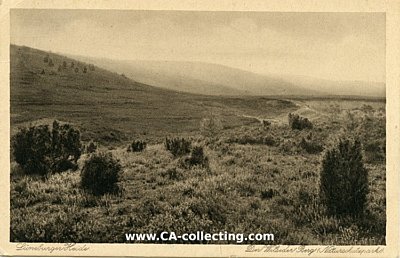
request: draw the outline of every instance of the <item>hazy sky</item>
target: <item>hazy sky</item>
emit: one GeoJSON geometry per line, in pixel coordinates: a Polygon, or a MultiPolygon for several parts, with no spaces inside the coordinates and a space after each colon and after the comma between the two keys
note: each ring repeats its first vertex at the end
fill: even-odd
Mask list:
{"type": "Polygon", "coordinates": [[[14,9],[11,13],[11,43],[69,54],[121,59],[195,61],[216,63],[264,74],[270,73],[304,75],[337,80],[346,80],[385,81],[385,15],[381,13],[282,13],[260,12],[214,12],[158,11],[76,10],[32,10],[14,9]]]}

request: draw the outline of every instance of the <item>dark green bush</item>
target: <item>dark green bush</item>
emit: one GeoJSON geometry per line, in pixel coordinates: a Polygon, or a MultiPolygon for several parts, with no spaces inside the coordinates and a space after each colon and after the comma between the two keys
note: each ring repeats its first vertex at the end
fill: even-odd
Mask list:
{"type": "Polygon", "coordinates": [[[320,192],[322,203],[326,205],[328,212],[332,215],[346,215],[357,216],[362,215],[367,204],[368,184],[368,171],[364,166],[362,158],[361,145],[360,141],[356,140],[353,143],[348,140],[341,140],[337,146],[326,153],[322,165],[320,184],[320,192]]]}
{"type": "Polygon", "coordinates": [[[110,153],[98,153],[90,157],[85,163],[83,168],[81,172],[81,184],[82,188],[96,195],[101,195],[107,193],[113,193],[117,192],[118,188],[117,183],[119,180],[119,175],[122,168],[118,160],[114,159],[110,153]]]}
{"type": "Polygon", "coordinates": [[[142,152],[145,148],[146,150],[147,144],[145,141],[136,140],[138,141],[134,140],[128,147],[127,151],[130,152],[142,152]]]}
{"type": "Polygon", "coordinates": [[[288,113],[288,120],[290,128],[294,130],[312,129],[313,127],[312,123],[306,118],[302,117],[297,114],[288,113]]]}
{"type": "Polygon", "coordinates": [[[80,132],[68,124],[61,125],[56,121],[54,121],[51,132],[48,125],[31,126],[30,128],[23,128],[12,138],[12,152],[16,161],[23,169],[26,174],[39,174],[43,175],[49,172],[58,172],[73,168],[76,168],[76,164],[81,154],[80,132]]]}
{"type": "Polygon", "coordinates": [[[191,143],[190,141],[183,138],[174,138],[172,139],[166,138],[164,144],[166,149],[172,153],[175,157],[185,155],[190,153],[191,149],[191,143]]]}

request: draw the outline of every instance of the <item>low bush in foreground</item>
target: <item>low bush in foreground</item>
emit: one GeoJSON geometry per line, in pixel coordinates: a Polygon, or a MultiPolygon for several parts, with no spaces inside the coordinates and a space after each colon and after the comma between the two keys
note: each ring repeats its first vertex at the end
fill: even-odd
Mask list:
{"type": "Polygon", "coordinates": [[[23,128],[12,138],[12,153],[16,161],[23,169],[26,174],[39,174],[43,175],[49,172],[57,172],[64,171],[71,168],[76,168],[76,164],[81,154],[80,132],[68,124],[64,124],[60,125],[57,121],[53,122],[52,130],[50,130],[48,125],[44,125],[32,126],[28,128],[23,128]]]}
{"type": "Polygon", "coordinates": [[[327,207],[329,214],[336,215],[348,215],[357,216],[363,214],[367,204],[368,184],[368,172],[363,163],[361,149],[361,143],[357,140],[351,142],[348,140],[341,140],[337,146],[326,153],[322,165],[320,184],[321,199],[327,207]]]}
{"type": "Polygon", "coordinates": [[[101,195],[107,193],[115,193],[118,189],[117,183],[119,180],[119,176],[122,168],[118,160],[113,158],[113,156],[109,153],[100,153],[92,156],[86,161],[83,168],[81,172],[81,186],[86,190],[96,195],[101,195]]]}

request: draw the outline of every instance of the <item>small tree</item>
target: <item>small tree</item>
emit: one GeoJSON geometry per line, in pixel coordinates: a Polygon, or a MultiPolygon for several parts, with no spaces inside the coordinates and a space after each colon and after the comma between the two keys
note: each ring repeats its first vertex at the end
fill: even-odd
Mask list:
{"type": "Polygon", "coordinates": [[[362,160],[361,145],[360,141],[356,140],[353,143],[348,140],[340,140],[339,144],[334,148],[326,152],[322,165],[322,168],[320,182],[320,191],[321,199],[326,206],[328,211],[332,215],[347,215],[358,216],[363,214],[367,203],[368,185],[368,172],[364,165],[362,160]]]}
{"type": "Polygon", "coordinates": [[[81,173],[81,186],[86,190],[96,195],[101,195],[107,193],[112,193],[117,191],[118,189],[117,183],[119,180],[120,173],[122,168],[118,160],[114,159],[110,153],[99,153],[91,156],[85,163],[81,173]]]}

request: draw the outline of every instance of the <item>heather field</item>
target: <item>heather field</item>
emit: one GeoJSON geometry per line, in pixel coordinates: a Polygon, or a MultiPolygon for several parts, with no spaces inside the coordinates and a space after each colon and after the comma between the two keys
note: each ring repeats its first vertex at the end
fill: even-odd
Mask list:
{"type": "Polygon", "coordinates": [[[275,235],[274,244],[374,245],[385,244],[386,228],[386,119],[384,98],[331,96],[323,97],[301,96],[209,96],[170,91],[138,83],[122,75],[98,68],[82,71],[91,65],[62,56],[25,47],[11,46],[11,200],[11,216],[10,239],[14,242],[64,242],[119,243],[126,242],[125,233],[159,233],[166,230],[180,233],[202,231],[208,232],[271,233],[275,235]],[[321,198],[321,177],[326,157],[343,139],[360,140],[360,156],[355,155],[367,173],[366,180],[367,192],[362,214],[334,214],[321,198]],[[79,132],[79,154],[71,167],[58,166],[59,170],[41,173],[20,164],[16,158],[13,140],[23,128],[45,125],[54,130],[53,120],[69,124],[79,132]],[[82,179],[89,168],[88,162],[100,153],[108,153],[118,164],[118,176],[114,191],[97,194],[86,189],[82,179]],[[308,121],[296,127],[288,114],[293,114],[308,121]],[[187,147],[174,147],[173,139],[183,139],[187,147]],[[55,66],[50,66],[42,60],[49,54],[55,66]],[[72,61],[79,70],[71,69],[72,61]],[[63,61],[68,64],[63,69],[63,61]]]}

